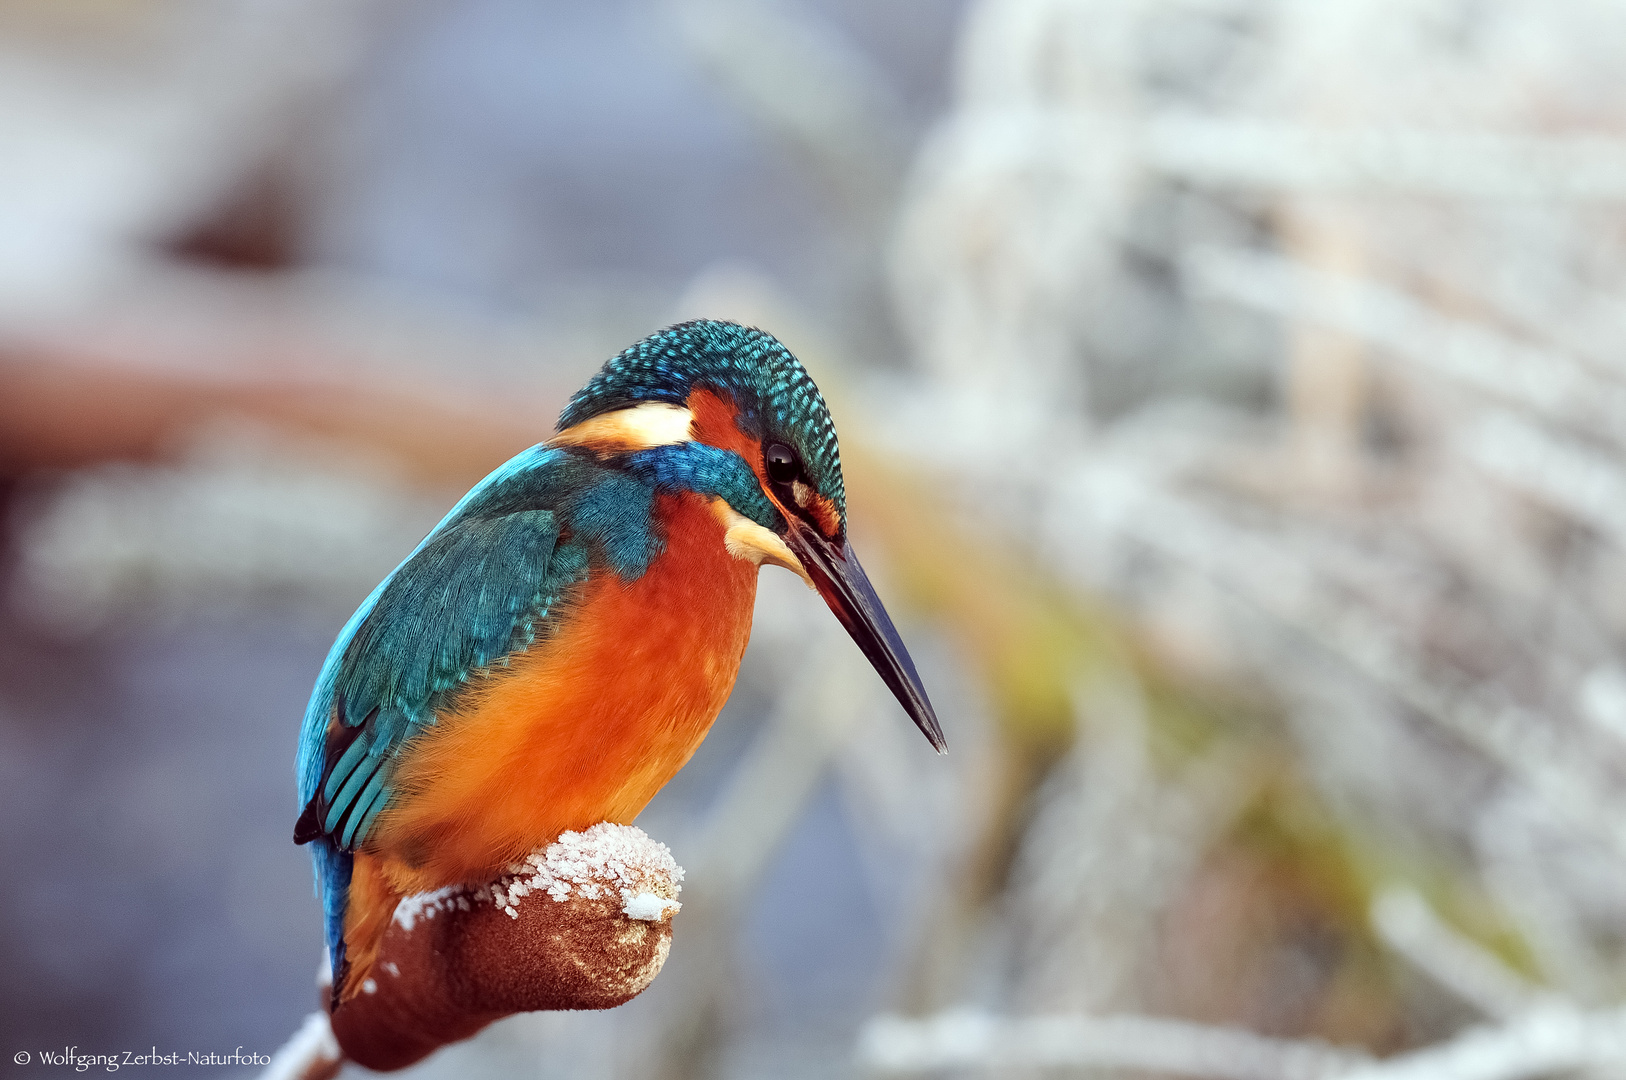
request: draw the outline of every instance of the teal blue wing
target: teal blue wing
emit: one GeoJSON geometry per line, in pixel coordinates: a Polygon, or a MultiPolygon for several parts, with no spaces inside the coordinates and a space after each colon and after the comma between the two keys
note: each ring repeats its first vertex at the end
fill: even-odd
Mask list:
{"type": "Polygon", "coordinates": [[[472,492],[360,608],[335,643],[317,683],[302,728],[298,767],[303,812],[296,827],[296,843],[319,839],[343,852],[362,845],[379,813],[389,804],[397,756],[411,738],[433,724],[437,713],[470,677],[529,647],[544,629],[561,595],[585,574],[585,561],[569,544],[562,547],[556,511],[514,498],[514,487],[550,464],[551,450],[536,448],[519,457],[472,492]]]}
{"type": "Polygon", "coordinates": [[[561,598],[587,575],[587,554],[580,543],[561,542],[560,495],[579,483],[582,465],[556,450],[535,446],[509,461],[474,488],[354,613],[331,648],[307,708],[300,739],[297,768],[301,814],[295,827],[295,842],[309,842],[324,910],[328,946],[337,988],[348,965],[343,932],[355,849],[365,842],[379,814],[389,805],[399,756],[414,736],[435,723],[437,714],[468,679],[528,647],[545,632],[561,598]]]}
{"type": "Polygon", "coordinates": [[[554,631],[562,603],[587,579],[590,562],[631,581],[641,575],[665,543],[650,527],[654,483],[601,465],[593,455],[537,446],[513,458],[470,491],[411,555],[383,582],[348,621],[327,657],[303,721],[297,765],[301,814],[295,827],[295,842],[309,843],[324,907],[330,955],[339,984],[347,963],[343,932],[355,850],[366,843],[380,814],[391,804],[397,766],[417,735],[432,726],[467,682],[554,631]]]}
{"type": "Polygon", "coordinates": [[[458,522],[435,535],[391,577],[339,653],[338,664],[318,688],[302,735],[301,779],[314,772],[315,783],[301,785],[306,808],[296,841],[325,835],[348,851],[362,843],[379,812],[388,804],[396,754],[411,737],[434,723],[437,709],[472,675],[530,646],[550,612],[559,583],[552,569],[559,533],[552,510],[531,510],[458,522]]]}

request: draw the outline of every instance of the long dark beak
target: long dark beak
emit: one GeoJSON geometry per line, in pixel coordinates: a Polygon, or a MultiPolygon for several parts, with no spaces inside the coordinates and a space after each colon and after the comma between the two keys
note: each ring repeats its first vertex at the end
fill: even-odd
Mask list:
{"type": "Polygon", "coordinates": [[[802,563],[823,598],[933,747],[940,753],[946,753],[946,741],[924,687],[905,646],[845,537],[835,541],[827,540],[812,527],[793,519],[785,542],[802,563]]]}

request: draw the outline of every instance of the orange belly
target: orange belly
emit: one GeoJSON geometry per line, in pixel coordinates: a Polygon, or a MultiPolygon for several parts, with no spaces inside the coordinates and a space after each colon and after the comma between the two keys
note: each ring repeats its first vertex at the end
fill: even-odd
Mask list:
{"type": "Polygon", "coordinates": [[[397,892],[408,893],[497,876],[503,868],[568,829],[582,829],[603,820],[628,824],[694,752],[732,690],[750,630],[758,567],[726,554],[721,525],[699,495],[658,496],[654,513],[666,530],[667,549],[631,584],[608,572],[595,575],[557,633],[477,686],[412,744],[395,777],[397,797],[381,818],[365,850],[397,892]]]}

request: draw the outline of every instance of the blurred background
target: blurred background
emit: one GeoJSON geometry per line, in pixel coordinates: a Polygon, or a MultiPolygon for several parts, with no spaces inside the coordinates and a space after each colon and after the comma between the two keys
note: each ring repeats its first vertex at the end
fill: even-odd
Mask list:
{"type": "Polygon", "coordinates": [[[1626,182],[1626,4],[1604,0],[377,0],[9,0],[0,6],[0,981],[2,1047],[272,1052],[315,1006],[321,923],[305,854],[292,845],[294,737],[321,658],[350,611],[469,485],[550,430],[561,403],[609,356],[664,324],[703,315],[760,324],[797,351],[827,392],[843,438],[855,543],[910,642],[954,750],[936,759],[816,597],[770,568],[740,686],[700,754],[639,820],[689,871],[670,964],[647,994],[613,1013],[517,1016],[413,1069],[421,1077],[709,1078],[893,1076],[1512,1077],[1626,1075],[1626,182]]]}

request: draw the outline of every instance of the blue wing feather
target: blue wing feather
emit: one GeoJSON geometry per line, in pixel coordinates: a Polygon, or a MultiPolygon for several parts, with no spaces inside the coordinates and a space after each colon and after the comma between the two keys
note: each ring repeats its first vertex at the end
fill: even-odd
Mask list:
{"type": "Polygon", "coordinates": [[[476,672],[503,663],[510,653],[528,648],[543,632],[561,596],[586,576],[587,557],[578,545],[562,544],[558,514],[547,507],[562,472],[570,471],[560,451],[537,446],[510,461],[466,495],[401,565],[375,589],[344,627],[324,663],[303,722],[298,759],[299,795],[305,810],[296,839],[313,840],[313,858],[327,918],[330,953],[337,971],[343,962],[342,930],[354,849],[364,843],[380,812],[387,806],[397,753],[413,736],[435,722],[436,711],[476,672]]]}
{"type": "Polygon", "coordinates": [[[311,841],[335,972],[344,969],[343,927],[355,849],[365,844],[376,821],[392,799],[391,782],[399,755],[415,736],[429,726],[468,680],[528,648],[555,626],[561,604],[594,567],[630,581],[642,575],[665,546],[651,515],[658,490],[720,495],[760,522],[778,522],[749,465],[733,452],[687,443],[637,453],[614,465],[586,452],[538,446],[517,456],[471,490],[400,566],[378,586],[346,624],[327,657],[304,718],[297,765],[302,813],[294,835],[297,842],[311,841]]]}
{"type": "Polygon", "coordinates": [[[576,577],[580,559],[554,557],[560,530],[555,514],[546,506],[547,485],[533,482],[563,464],[561,451],[539,446],[516,456],[470,491],[358,608],[337,637],[325,661],[304,718],[298,758],[299,794],[303,805],[322,791],[330,798],[363,758],[384,754],[415,726],[431,723],[440,696],[507,653],[520,629],[527,645],[544,613],[537,610],[557,577],[576,577]],[[337,762],[329,759],[329,725],[337,710],[343,727],[364,729],[337,762]]]}

